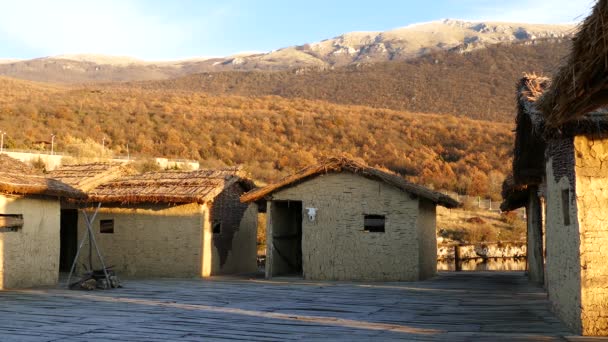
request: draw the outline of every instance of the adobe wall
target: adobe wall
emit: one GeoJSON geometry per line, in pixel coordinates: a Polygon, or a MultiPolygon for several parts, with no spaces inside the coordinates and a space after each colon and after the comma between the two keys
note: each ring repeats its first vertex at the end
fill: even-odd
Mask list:
{"type": "Polygon", "coordinates": [[[550,140],[547,146],[546,189],[546,286],[553,310],[561,320],[576,332],[582,332],[581,319],[581,267],[579,250],[580,240],[579,228],[577,220],[576,202],[573,198],[576,190],[574,184],[574,150],[572,138],[564,138],[550,140]],[[570,192],[569,205],[570,225],[565,225],[562,207],[562,192],[568,188],[570,192]]]}
{"type": "MultiPolygon", "coordinates": [[[[201,276],[202,262],[203,257],[202,252],[204,206],[197,204],[172,205],[156,204],[134,206],[106,207],[102,204],[100,211],[95,220],[93,227],[96,239],[107,266],[112,266],[119,277],[194,277],[201,276]],[[100,234],[100,220],[114,219],[114,234],[100,234]]],[[[79,258],[79,265],[88,264],[88,243],[86,241],[79,258]]],[[[79,212],[78,235],[79,242],[85,231],[85,223],[83,215],[79,212]]],[[[94,249],[93,258],[95,268],[100,268],[94,249]]]]}
{"type": "Polygon", "coordinates": [[[578,209],[578,224],[580,228],[580,234],[581,246],[580,251],[581,273],[582,334],[587,335],[608,335],[608,192],[608,139],[595,139],[577,135],[574,139],[576,182],[576,205],[578,209]]]}
{"type": "MultiPolygon", "coordinates": [[[[289,200],[302,201],[305,214],[307,207],[318,208],[316,218],[312,222],[304,213],[302,226],[303,277],[307,279],[326,280],[412,281],[419,279],[419,250],[417,221],[419,216],[419,202],[408,194],[387,184],[350,173],[343,173],[321,175],[289,188],[276,192],[273,196],[273,200],[289,200]],[[364,231],[364,214],[386,215],[385,233],[373,233],[364,231]]],[[[268,233],[272,233],[274,223],[269,221],[268,233]]]]}
{"type": "Polygon", "coordinates": [[[0,195],[0,214],[23,214],[24,224],[22,228],[13,232],[0,232],[0,289],[19,288],[53,285],[57,284],[59,271],[60,235],[60,203],[58,199],[46,199],[0,195]]]}
{"type": "Polygon", "coordinates": [[[437,271],[437,249],[436,226],[436,205],[430,201],[421,199],[419,202],[419,211],[417,221],[419,244],[419,278],[420,280],[429,278],[435,276],[437,271]]]}

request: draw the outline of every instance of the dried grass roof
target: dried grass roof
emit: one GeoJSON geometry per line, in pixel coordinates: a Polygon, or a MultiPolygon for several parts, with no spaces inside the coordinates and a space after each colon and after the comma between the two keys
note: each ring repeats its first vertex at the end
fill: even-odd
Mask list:
{"type": "Polygon", "coordinates": [[[503,201],[500,206],[501,211],[510,211],[526,206],[528,200],[529,192],[528,186],[516,184],[516,183],[511,175],[504,180],[502,187],[501,196],[502,194],[503,201]]]}
{"type": "Polygon", "coordinates": [[[544,159],[544,153],[546,145],[542,132],[544,125],[544,121],[542,115],[535,107],[535,103],[547,87],[550,81],[548,78],[532,74],[526,74],[519,82],[517,86],[517,106],[516,129],[513,164],[513,173],[516,184],[526,184],[541,183],[545,168],[544,159]]]}
{"type": "Polygon", "coordinates": [[[376,180],[384,182],[402,190],[429,200],[436,204],[449,208],[459,207],[460,203],[447,195],[433,191],[423,186],[411,183],[407,181],[402,177],[391,172],[370,167],[362,163],[358,162],[342,157],[332,157],[319,164],[305,168],[300,171],[281,180],[276,183],[251,191],[241,196],[241,202],[247,202],[258,201],[279,190],[296,185],[311,178],[324,174],[331,173],[337,173],[346,171],[376,180]]]}
{"type": "Polygon", "coordinates": [[[118,163],[90,163],[86,164],[65,165],[48,173],[49,177],[63,182],[85,192],[87,192],[104,183],[123,177],[136,174],[136,170],[128,164],[118,163]]]}
{"type": "Polygon", "coordinates": [[[127,204],[146,203],[203,203],[211,201],[225,189],[236,183],[241,184],[246,192],[255,186],[239,168],[226,168],[224,169],[204,169],[186,172],[182,171],[150,172],[139,175],[127,176],[101,185],[90,191],[88,200],[92,202],[119,203],[127,204]]]}
{"type": "Polygon", "coordinates": [[[86,196],[83,192],[59,181],[53,179],[47,178],[41,173],[24,163],[8,156],[4,154],[0,154],[0,192],[11,194],[28,195],[36,195],[71,198],[85,198],[86,196]]]}
{"type": "Polygon", "coordinates": [[[599,0],[594,7],[591,14],[582,24],[578,33],[574,36],[571,51],[564,64],[557,72],[550,87],[538,101],[537,106],[544,115],[547,125],[551,127],[557,127],[580,118],[587,113],[608,104],[608,0],[599,0]]]}

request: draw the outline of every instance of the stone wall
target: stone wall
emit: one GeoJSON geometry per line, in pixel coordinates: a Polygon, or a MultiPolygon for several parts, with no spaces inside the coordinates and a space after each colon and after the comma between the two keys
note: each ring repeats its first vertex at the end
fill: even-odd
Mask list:
{"type": "Polygon", "coordinates": [[[23,214],[24,224],[22,228],[13,232],[0,232],[0,289],[15,288],[23,288],[40,286],[54,285],[58,282],[60,241],[60,202],[56,199],[48,199],[0,195],[0,214],[23,214]]]}
{"type": "MultiPolygon", "coordinates": [[[[305,214],[302,221],[302,233],[303,275],[305,279],[334,280],[411,281],[418,280],[420,275],[419,264],[419,236],[417,228],[417,222],[419,214],[419,201],[408,194],[387,184],[350,173],[345,173],[321,175],[289,188],[276,192],[273,196],[273,200],[283,200],[302,201],[304,208],[317,208],[316,218],[312,222],[305,214]],[[364,218],[365,214],[385,215],[385,233],[364,232],[364,218]]],[[[271,218],[268,223],[271,233],[273,223],[271,218]]]]}
{"type": "MultiPolygon", "coordinates": [[[[197,204],[174,205],[157,204],[151,205],[108,207],[102,206],[93,226],[95,236],[107,266],[111,265],[120,277],[192,277],[201,276],[202,248],[204,208],[197,204]],[[100,234],[100,220],[114,220],[114,234],[100,234]]],[[[83,215],[79,213],[78,236],[79,242],[85,232],[85,223],[83,215]]],[[[88,264],[88,244],[86,242],[79,259],[79,265],[88,264]]],[[[95,252],[93,253],[94,267],[100,268],[95,252]]]]}
{"type": "Polygon", "coordinates": [[[608,138],[602,139],[596,139],[578,136],[574,139],[575,157],[576,187],[576,206],[578,210],[578,225],[580,229],[581,295],[582,313],[581,311],[582,331],[583,335],[608,335],[608,192],[608,138]]]}
{"type": "Polygon", "coordinates": [[[240,202],[240,196],[245,192],[240,184],[235,183],[217,196],[211,206],[211,216],[212,230],[214,224],[219,225],[219,232],[213,233],[213,251],[212,256],[213,264],[211,274],[224,274],[251,273],[257,271],[256,257],[257,213],[257,206],[253,204],[244,204],[240,202]]]}
{"type": "Polygon", "coordinates": [[[547,147],[546,188],[546,287],[555,313],[576,332],[581,332],[581,262],[579,253],[580,239],[578,223],[576,219],[577,215],[576,202],[573,197],[574,191],[574,154],[572,142],[572,138],[563,138],[550,140],[547,147]],[[563,203],[562,198],[565,189],[571,194],[568,200],[570,224],[565,224],[563,203]]]}

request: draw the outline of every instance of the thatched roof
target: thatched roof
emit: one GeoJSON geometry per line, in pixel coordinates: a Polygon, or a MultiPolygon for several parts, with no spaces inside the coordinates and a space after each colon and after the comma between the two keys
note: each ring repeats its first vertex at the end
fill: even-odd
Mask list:
{"type": "Polygon", "coordinates": [[[545,168],[544,157],[544,153],[546,145],[542,132],[544,125],[544,120],[541,114],[535,107],[535,103],[539,97],[548,86],[550,79],[533,74],[526,74],[519,82],[517,88],[517,106],[516,127],[513,166],[514,181],[518,184],[539,184],[542,180],[545,168]]]}
{"type": "Polygon", "coordinates": [[[118,203],[128,204],[145,203],[203,203],[211,201],[225,189],[238,182],[243,186],[246,192],[256,186],[245,175],[239,168],[214,169],[205,169],[187,172],[181,171],[151,172],[138,175],[124,177],[101,185],[90,191],[88,201],[93,202],[118,203]]]}
{"type": "Polygon", "coordinates": [[[50,178],[56,179],[83,191],[87,192],[104,183],[123,177],[137,173],[134,168],[127,164],[117,163],[91,163],[85,164],[66,165],[47,173],[50,178]]]}
{"type": "Polygon", "coordinates": [[[537,106],[545,117],[547,125],[551,127],[557,127],[580,118],[587,113],[608,104],[608,0],[599,0],[594,7],[592,13],[582,24],[578,33],[574,36],[571,51],[566,61],[553,78],[551,86],[539,100],[537,106]]]}
{"type": "Polygon", "coordinates": [[[261,200],[275,192],[295,185],[317,176],[329,173],[337,173],[346,171],[376,180],[384,182],[404,191],[429,200],[436,204],[449,208],[459,207],[460,203],[445,194],[433,191],[423,186],[406,181],[403,177],[390,172],[370,167],[362,163],[341,157],[332,157],[319,164],[305,168],[300,171],[281,180],[276,183],[248,192],[241,197],[241,202],[249,202],[261,200]]]}
{"type": "Polygon", "coordinates": [[[9,194],[28,195],[36,195],[71,198],[86,198],[84,193],[68,185],[56,180],[47,178],[41,173],[24,163],[8,156],[4,154],[0,154],[0,192],[9,194]]]}
{"type": "Polygon", "coordinates": [[[527,185],[517,185],[514,181],[513,177],[507,177],[503,183],[502,188],[502,193],[503,201],[500,206],[501,211],[510,211],[526,206],[528,200],[528,196],[529,190],[527,185]]]}

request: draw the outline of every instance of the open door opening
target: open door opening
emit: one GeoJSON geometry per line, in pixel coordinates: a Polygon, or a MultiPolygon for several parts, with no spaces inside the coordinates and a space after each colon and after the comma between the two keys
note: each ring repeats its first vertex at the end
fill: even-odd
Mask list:
{"type": "Polygon", "coordinates": [[[295,276],[302,276],[302,202],[298,201],[274,201],[271,208],[272,218],[272,261],[271,270],[272,276],[284,275],[295,276]]]}
{"type": "Polygon", "coordinates": [[[75,209],[61,209],[60,224],[60,259],[59,268],[60,272],[69,272],[77,252],[78,246],[77,226],[78,224],[78,211],[75,209]]]}

